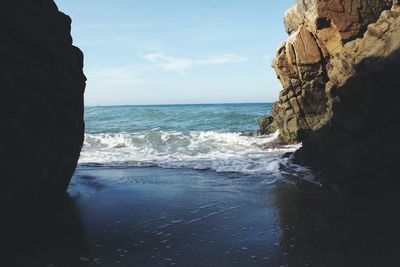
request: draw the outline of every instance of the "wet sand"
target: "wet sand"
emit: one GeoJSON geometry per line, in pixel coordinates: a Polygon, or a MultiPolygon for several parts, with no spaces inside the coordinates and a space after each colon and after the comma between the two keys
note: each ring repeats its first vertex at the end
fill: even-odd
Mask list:
{"type": "Polygon", "coordinates": [[[292,180],[269,184],[262,178],[251,178],[235,174],[220,174],[208,171],[150,168],[123,168],[79,167],[72,182],[65,203],[54,213],[50,213],[40,226],[32,241],[15,253],[18,257],[8,265],[13,266],[224,266],[400,266],[399,198],[392,196],[348,196],[331,192],[311,183],[292,180]]]}

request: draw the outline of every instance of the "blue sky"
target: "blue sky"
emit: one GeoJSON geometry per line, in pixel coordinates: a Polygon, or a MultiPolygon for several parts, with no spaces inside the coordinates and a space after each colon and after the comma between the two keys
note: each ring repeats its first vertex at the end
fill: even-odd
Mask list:
{"type": "Polygon", "coordinates": [[[277,47],[286,37],[283,25],[284,11],[293,4],[294,0],[269,1],[265,0],[85,0],[55,0],[60,10],[71,16],[73,21],[72,30],[75,45],[81,48],[85,55],[85,72],[88,78],[85,101],[87,105],[163,104],[184,103],[210,103],[271,102],[277,99],[280,85],[273,70],[270,66],[277,47]]]}

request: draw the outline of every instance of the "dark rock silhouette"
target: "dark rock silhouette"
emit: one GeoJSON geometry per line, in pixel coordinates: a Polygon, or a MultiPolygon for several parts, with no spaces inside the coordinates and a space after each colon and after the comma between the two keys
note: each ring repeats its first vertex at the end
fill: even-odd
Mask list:
{"type": "Polygon", "coordinates": [[[0,209],[20,207],[28,208],[39,202],[53,201],[64,194],[76,167],[84,136],[83,105],[83,96],[86,78],[83,73],[83,54],[79,49],[73,46],[70,31],[71,18],[59,11],[53,0],[7,0],[2,2],[0,13],[0,31],[2,35],[0,45],[0,79],[2,104],[0,106],[2,122],[0,142],[1,159],[0,198],[0,209]]]}

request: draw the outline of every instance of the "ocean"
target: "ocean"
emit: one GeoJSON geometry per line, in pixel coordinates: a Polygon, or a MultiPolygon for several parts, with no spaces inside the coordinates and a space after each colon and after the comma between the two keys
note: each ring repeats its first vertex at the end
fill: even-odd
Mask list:
{"type": "Polygon", "coordinates": [[[120,106],[112,106],[86,107],[85,111],[86,131],[84,145],[79,162],[80,166],[97,166],[152,167],[182,169],[208,170],[219,173],[233,173],[250,176],[254,175],[263,176],[268,180],[273,181],[282,178],[282,166],[288,164],[288,160],[279,157],[288,152],[292,152],[299,148],[299,145],[287,146],[276,149],[263,150],[262,145],[271,141],[277,137],[277,133],[264,136],[252,136],[251,133],[259,129],[257,122],[259,118],[270,113],[273,104],[265,103],[255,104],[212,104],[176,105],[120,106]]]}

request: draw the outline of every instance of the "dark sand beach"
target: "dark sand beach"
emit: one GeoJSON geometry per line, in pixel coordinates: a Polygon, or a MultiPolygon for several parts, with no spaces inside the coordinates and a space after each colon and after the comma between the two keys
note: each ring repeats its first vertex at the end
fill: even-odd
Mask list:
{"type": "Polygon", "coordinates": [[[15,253],[19,255],[10,266],[310,266],[398,266],[400,247],[398,200],[390,197],[350,196],[325,191],[322,187],[308,182],[289,180],[268,184],[264,180],[237,174],[219,174],[214,172],[182,169],[79,167],[68,190],[68,196],[64,205],[45,219],[30,246],[15,253]]]}

